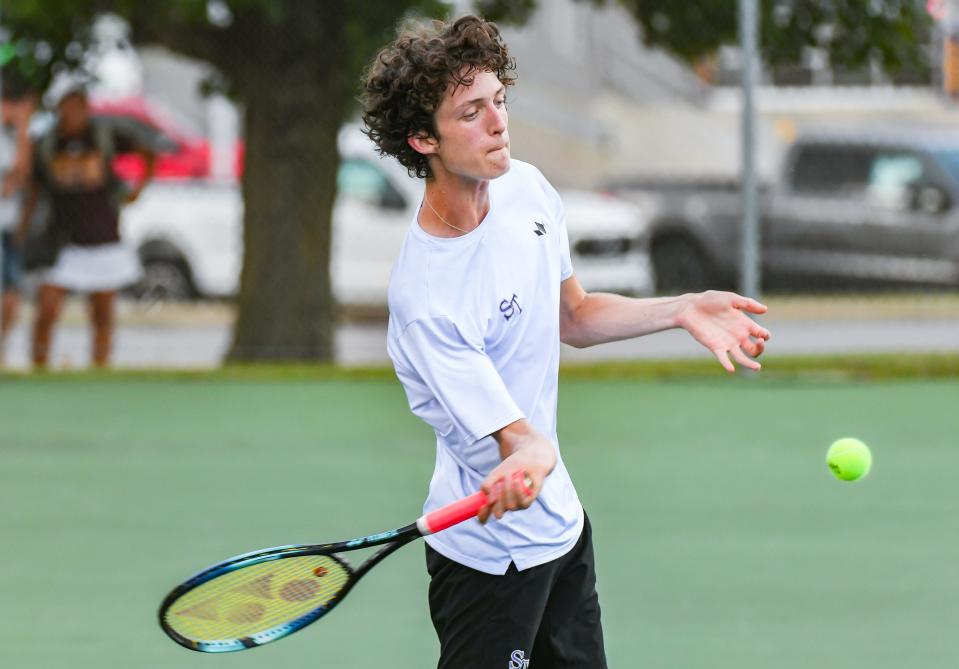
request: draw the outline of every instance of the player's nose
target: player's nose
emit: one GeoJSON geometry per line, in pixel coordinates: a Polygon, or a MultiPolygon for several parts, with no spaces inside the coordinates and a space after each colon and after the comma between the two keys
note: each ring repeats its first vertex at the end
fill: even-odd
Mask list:
{"type": "Polygon", "coordinates": [[[507,128],[507,115],[505,107],[497,108],[495,106],[491,106],[491,112],[488,116],[490,123],[489,130],[491,134],[498,135],[504,133],[507,128]]]}

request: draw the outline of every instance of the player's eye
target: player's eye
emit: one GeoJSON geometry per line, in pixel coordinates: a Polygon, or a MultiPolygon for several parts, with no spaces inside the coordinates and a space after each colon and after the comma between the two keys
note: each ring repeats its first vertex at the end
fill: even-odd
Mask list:
{"type": "Polygon", "coordinates": [[[467,120],[471,120],[475,119],[478,115],[478,111],[474,110],[474,111],[464,114],[463,119],[467,120]]]}

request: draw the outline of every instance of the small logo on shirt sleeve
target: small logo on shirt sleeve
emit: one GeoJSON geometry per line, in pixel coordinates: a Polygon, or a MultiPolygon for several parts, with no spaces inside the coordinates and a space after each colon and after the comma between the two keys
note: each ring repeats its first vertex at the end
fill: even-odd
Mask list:
{"type": "Polygon", "coordinates": [[[520,313],[523,311],[518,301],[517,295],[513,294],[510,300],[502,300],[499,305],[499,309],[503,316],[508,321],[514,316],[520,313]]]}
{"type": "Polygon", "coordinates": [[[534,221],[535,228],[534,233],[538,236],[543,236],[547,234],[547,230],[545,225],[538,221],[534,221]]]}

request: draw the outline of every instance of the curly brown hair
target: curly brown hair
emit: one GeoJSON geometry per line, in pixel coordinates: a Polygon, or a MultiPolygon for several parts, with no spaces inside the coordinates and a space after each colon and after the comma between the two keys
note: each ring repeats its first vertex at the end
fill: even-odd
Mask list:
{"type": "Polygon", "coordinates": [[[507,87],[514,83],[515,61],[510,57],[496,25],[475,16],[465,16],[452,23],[435,21],[429,26],[420,26],[402,31],[394,42],[379,51],[366,72],[361,100],[363,119],[367,127],[364,131],[376,145],[380,154],[393,156],[413,175],[423,178],[432,176],[427,158],[409,146],[407,139],[419,133],[437,137],[434,115],[448,87],[471,86],[476,71],[491,71],[507,87]]]}

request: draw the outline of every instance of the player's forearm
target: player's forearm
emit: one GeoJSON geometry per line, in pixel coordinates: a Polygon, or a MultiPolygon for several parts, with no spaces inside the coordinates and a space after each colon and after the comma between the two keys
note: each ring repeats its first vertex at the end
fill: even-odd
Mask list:
{"type": "Polygon", "coordinates": [[[499,445],[501,460],[505,460],[519,452],[524,451],[530,456],[534,458],[544,471],[544,475],[552,470],[556,462],[555,450],[551,442],[537,431],[525,420],[518,420],[496,432],[492,435],[499,445]]]}
{"type": "Polygon", "coordinates": [[[573,308],[564,309],[561,313],[561,339],[564,343],[579,348],[641,336],[677,327],[679,314],[690,303],[691,295],[656,298],[632,298],[606,293],[590,293],[583,295],[573,308]]]}
{"type": "Polygon", "coordinates": [[[504,460],[519,450],[523,449],[536,448],[539,442],[547,441],[525,420],[519,420],[499,430],[492,435],[499,445],[501,460],[504,460]]]}

